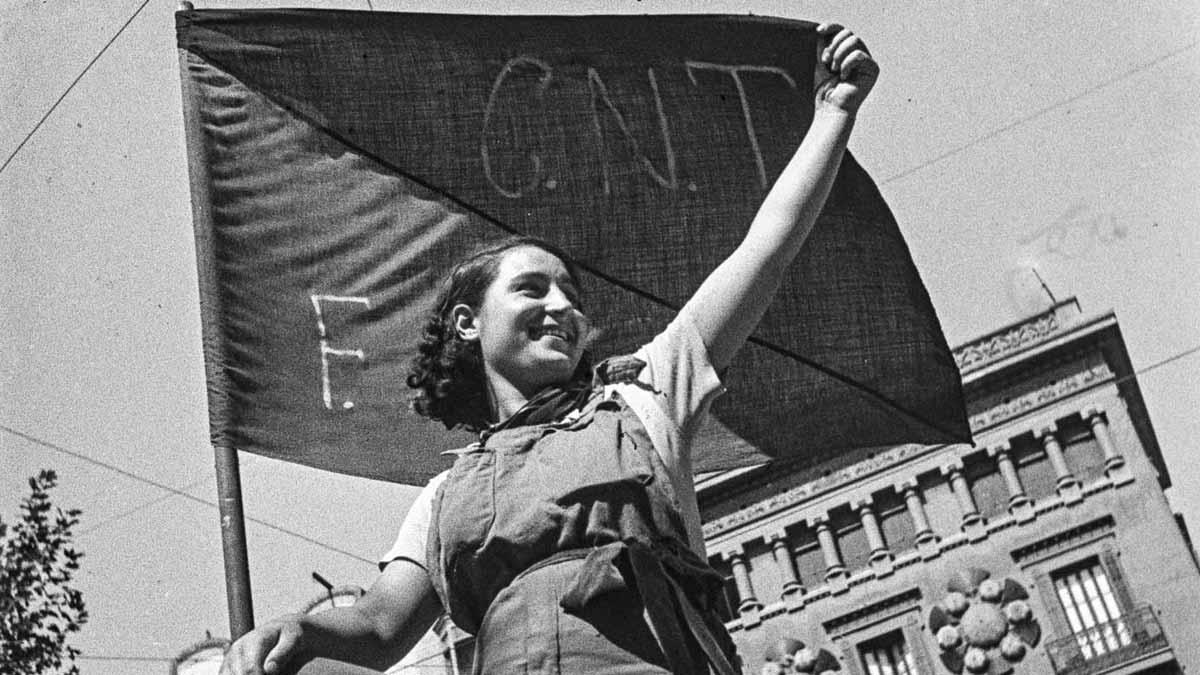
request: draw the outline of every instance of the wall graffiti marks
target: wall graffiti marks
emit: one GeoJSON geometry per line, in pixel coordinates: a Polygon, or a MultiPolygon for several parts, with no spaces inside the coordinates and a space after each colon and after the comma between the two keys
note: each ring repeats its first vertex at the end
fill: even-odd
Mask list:
{"type": "MultiPolygon", "coordinates": [[[[335,410],[333,388],[331,380],[331,359],[351,359],[362,365],[365,361],[365,353],[360,349],[333,348],[330,344],[330,334],[326,324],[326,306],[342,303],[361,305],[365,310],[370,308],[369,298],[361,297],[312,294],[310,298],[316,316],[319,339],[319,347],[321,367],[322,398],[326,409],[335,410]]],[[[349,399],[343,399],[338,408],[347,411],[353,409],[355,403],[349,399]]]]}
{"type": "Polygon", "coordinates": [[[1030,314],[1044,308],[1048,300],[1053,301],[1054,292],[1062,281],[1063,272],[1071,272],[1070,263],[1085,261],[1128,242],[1135,233],[1111,211],[1098,210],[1082,202],[1076,202],[1048,223],[1018,238],[1015,255],[1016,263],[1008,270],[1007,289],[1009,303],[1015,314],[1030,314]]]}
{"type": "Polygon", "coordinates": [[[731,77],[739,97],[747,138],[755,160],[761,186],[764,190],[769,187],[765,164],[755,129],[745,86],[741,76],[742,72],[749,72],[773,74],[783,78],[794,91],[797,87],[795,81],[784,69],[770,66],[740,65],[730,65],[688,60],[684,66],[693,85],[698,85],[695,75],[695,70],[708,70],[726,73],[731,77]]]}
{"type": "Polygon", "coordinates": [[[1088,256],[1099,246],[1108,246],[1125,239],[1129,235],[1128,228],[1118,222],[1115,215],[1110,212],[1098,212],[1083,204],[1074,204],[1049,224],[1034,231],[1019,241],[1020,246],[1035,248],[1042,253],[1059,256],[1066,259],[1078,259],[1088,256]]]}
{"type": "Polygon", "coordinates": [[[674,190],[679,188],[676,158],[657,80],[653,68],[648,69],[648,79],[655,103],[667,166],[665,176],[657,170],[652,161],[643,153],[624,116],[613,100],[605,83],[595,68],[588,68],[587,74],[592,106],[592,116],[597,145],[601,156],[604,195],[611,195],[611,179],[607,144],[601,122],[600,103],[602,102],[617,124],[623,136],[641,165],[656,183],[663,187],[674,190]]]}

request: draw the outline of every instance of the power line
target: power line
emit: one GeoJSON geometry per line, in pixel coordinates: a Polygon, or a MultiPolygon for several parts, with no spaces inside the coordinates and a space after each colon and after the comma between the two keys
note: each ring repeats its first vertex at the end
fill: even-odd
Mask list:
{"type": "Polygon", "coordinates": [[[880,186],[904,178],[925,168],[980,144],[1057,109],[1070,104],[1111,85],[1140,73],[1196,47],[1200,41],[1195,41],[1187,45],[1167,53],[1148,62],[1134,67],[1108,80],[1087,88],[1076,94],[1058,102],[1021,117],[1003,126],[986,133],[955,148],[944,152],[914,166],[877,182],[880,186]]]}
{"type": "MultiPolygon", "coordinates": [[[[128,471],[117,466],[69,449],[7,426],[0,424],[0,431],[4,431],[35,444],[46,448],[104,468],[129,478],[168,492],[172,494],[217,509],[216,503],[188,493],[182,490],[128,471]]],[[[344,555],[354,559],[374,565],[375,561],[325,543],[300,533],[255,517],[245,516],[246,520],[299,539],[324,549],[344,555]]]]}
{"type": "Polygon", "coordinates": [[[142,3],[91,60],[74,80],[70,84],[62,94],[50,107],[8,157],[0,167],[1,174],[11,162],[59,105],[99,59],[149,3],[150,0],[144,0],[142,3]]]}
{"type": "Polygon", "coordinates": [[[1160,367],[1198,352],[1200,352],[1200,344],[1194,347],[1165,358],[1141,369],[1129,375],[1120,378],[1117,382],[1122,382],[1160,367]]]}
{"type": "MultiPolygon", "coordinates": [[[[86,527],[80,530],[75,536],[82,537],[106,526],[112,523],[125,518],[135,513],[174,497],[174,494],[168,493],[156,497],[133,507],[127,510],[86,527]]],[[[204,478],[192,482],[178,489],[185,491],[189,490],[203,483],[207,482],[211,478],[204,478]]]]}

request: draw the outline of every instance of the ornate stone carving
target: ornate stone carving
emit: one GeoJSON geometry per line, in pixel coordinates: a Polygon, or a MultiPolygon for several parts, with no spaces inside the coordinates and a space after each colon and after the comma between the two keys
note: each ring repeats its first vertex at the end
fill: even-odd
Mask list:
{"type": "Polygon", "coordinates": [[[1058,316],[1053,310],[1049,313],[1041,315],[1008,330],[983,337],[954,350],[954,357],[957,365],[962,373],[977,369],[1026,347],[1041,341],[1059,330],[1060,326],[1058,316]]]}
{"type": "Polygon", "coordinates": [[[1100,364],[1062,379],[1050,385],[1028,393],[1007,402],[971,416],[969,422],[972,431],[978,431],[1023,414],[1027,411],[1065,397],[1112,377],[1113,373],[1107,364],[1100,364]]]}
{"type": "Polygon", "coordinates": [[[911,444],[893,448],[815,480],[795,487],[779,494],[755,503],[750,506],[704,524],[703,535],[709,538],[816,496],[910,458],[929,451],[930,446],[911,444]]]}
{"type": "Polygon", "coordinates": [[[1025,589],[1012,579],[993,580],[988,571],[977,568],[969,568],[954,575],[947,584],[947,593],[939,604],[930,610],[929,628],[935,635],[943,665],[956,675],[964,670],[977,674],[1000,675],[1011,672],[1013,663],[1021,661],[1027,652],[1038,644],[1041,635],[1040,627],[1032,612],[1025,589]]]}
{"type": "Polygon", "coordinates": [[[787,673],[802,673],[806,675],[830,675],[842,669],[837,658],[827,650],[810,647],[798,640],[790,638],[784,638],[769,647],[764,655],[764,663],[761,670],[762,675],[783,675],[787,673]]]}

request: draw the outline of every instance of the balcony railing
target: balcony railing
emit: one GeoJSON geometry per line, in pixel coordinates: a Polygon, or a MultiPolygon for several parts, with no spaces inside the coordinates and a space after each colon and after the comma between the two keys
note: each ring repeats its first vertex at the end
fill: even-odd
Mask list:
{"type": "Polygon", "coordinates": [[[1133,612],[1083,630],[1070,636],[1049,641],[1045,646],[1057,675],[1095,675],[1166,649],[1169,645],[1152,607],[1147,605],[1137,608],[1133,612]]]}

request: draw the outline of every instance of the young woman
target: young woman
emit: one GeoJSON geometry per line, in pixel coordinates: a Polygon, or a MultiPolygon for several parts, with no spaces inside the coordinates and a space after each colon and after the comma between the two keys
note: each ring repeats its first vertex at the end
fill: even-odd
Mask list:
{"type": "Polygon", "coordinates": [[[409,384],[417,389],[416,410],[449,426],[463,425],[480,431],[480,441],[458,452],[453,469],[432,480],[412,508],[375,584],[353,607],[275,619],[238,640],[227,653],[222,674],[273,673],[305,656],[321,656],[384,669],[399,661],[443,610],[476,638],[476,673],[740,673],[732,642],[714,611],[721,580],[706,564],[688,446],[696,424],[722,389],[719,377],[760,320],[820,212],[836,174],[859,107],[874,84],[879,70],[856,35],[829,23],[816,29],[822,38],[814,120],[801,145],[765,199],[742,243],[705,281],[665,331],[636,353],[591,366],[586,350],[591,332],[574,269],[562,251],[534,239],[515,239],[475,255],[456,268],[430,322],[409,384]]]}

